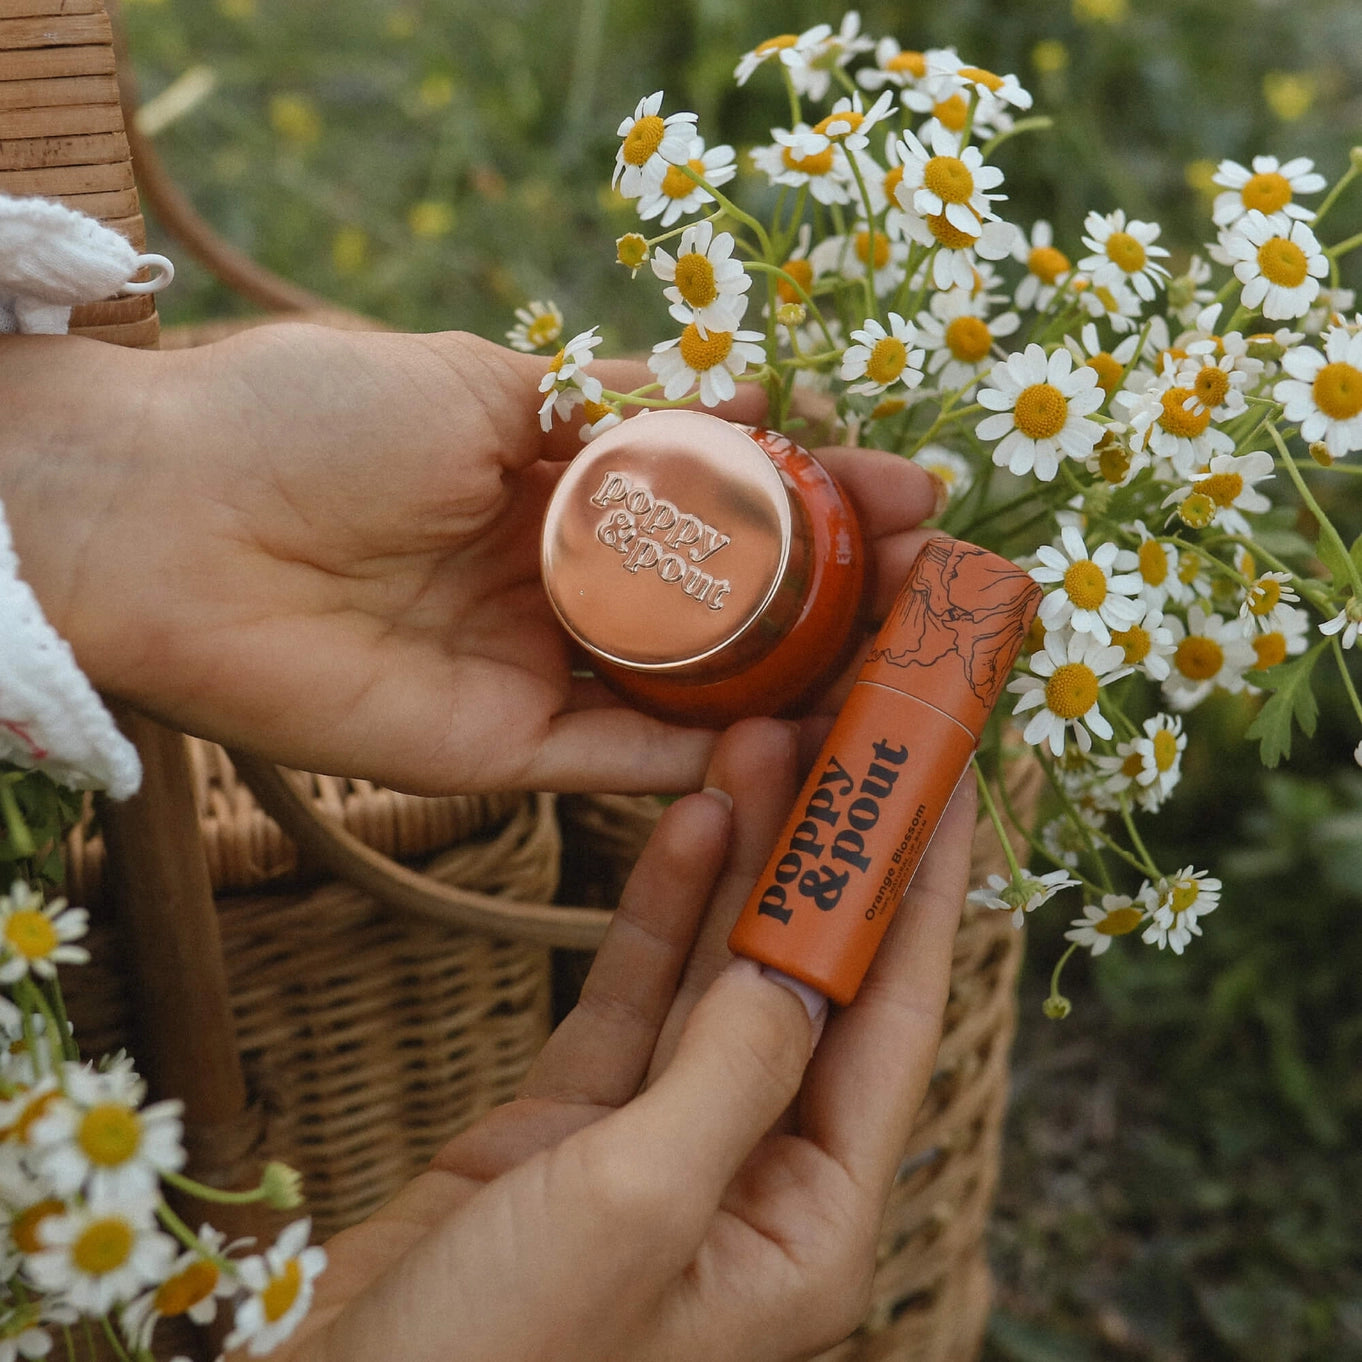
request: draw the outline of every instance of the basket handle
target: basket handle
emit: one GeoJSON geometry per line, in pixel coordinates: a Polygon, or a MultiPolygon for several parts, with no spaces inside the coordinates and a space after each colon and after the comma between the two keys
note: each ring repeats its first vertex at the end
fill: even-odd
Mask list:
{"type": "Polygon", "coordinates": [[[228,753],[237,773],[261,805],[306,856],[393,909],[449,925],[495,936],[571,949],[594,950],[600,943],[613,914],[607,909],[516,901],[442,883],[411,869],[368,846],[314,806],[288,783],[275,763],[233,749],[228,753]]]}

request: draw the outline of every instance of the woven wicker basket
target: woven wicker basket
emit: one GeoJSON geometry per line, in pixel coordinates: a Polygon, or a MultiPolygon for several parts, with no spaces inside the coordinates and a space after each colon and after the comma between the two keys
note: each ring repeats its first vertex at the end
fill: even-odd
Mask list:
{"type": "MultiPolygon", "coordinates": [[[[188,1127],[192,1171],[226,1183],[248,1175],[264,1154],[287,1159],[303,1170],[310,1209],[323,1235],[361,1218],[418,1169],[440,1142],[512,1091],[557,1011],[569,1005],[606,915],[548,906],[556,882],[566,903],[612,905],[659,810],[654,801],[613,796],[420,801],[377,788],[233,762],[221,751],[132,720],[158,800],[136,846],[158,851],[155,882],[174,901],[160,917],[113,920],[117,869],[91,824],[74,834],[69,855],[70,896],[95,910],[95,963],[70,980],[72,1014],[87,1049],[130,1043],[176,1094],[207,1076],[188,1127]],[[182,1038],[148,1035],[146,984],[169,957],[178,968],[201,968],[199,942],[209,943],[202,989],[209,1014],[216,999],[237,1052],[177,1050],[182,1038]],[[180,918],[204,899],[210,919],[197,937],[179,932],[180,918]],[[204,883],[182,894],[174,877],[188,866],[204,883]],[[161,933],[173,934],[178,955],[162,951],[161,933]],[[174,875],[159,866],[167,842],[174,875]]],[[[956,949],[946,1027],[935,1076],[886,1212],[871,1308],[862,1327],[823,1362],[974,1362],[990,1302],[983,1236],[996,1176],[1021,939],[1003,915],[967,910],[956,949]]],[[[123,125],[112,33],[101,0],[0,0],[0,192],[49,195],[102,219],[143,249],[138,186],[177,241],[244,296],[269,310],[315,311],[343,324],[365,324],[265,271],[215,237],[164,175],[152,149],[123,125]]],[[[76,309],[72,331],[128,345],[157,345],[160,329],[152,298],[141,296],[76,309]]],[[[1035,769],[1014,767],[1013,806],[1026,810],[1035,796],[1035,769]]],[[[990,832],[976,843],[975,879],[1002,867],[990,832]]],[[[167,1339],[175,1351],[206,1358],[210,1351],[185,1334],[167,1339]]],[[[175,1002],[158,1001],[163,1032],[176,1030],[175,1002]]],[[[127,841],[126,830],[108,809],[108,831],[127,841]]],[[[170,343],[210,340],[212,331],[170,343]]]]}

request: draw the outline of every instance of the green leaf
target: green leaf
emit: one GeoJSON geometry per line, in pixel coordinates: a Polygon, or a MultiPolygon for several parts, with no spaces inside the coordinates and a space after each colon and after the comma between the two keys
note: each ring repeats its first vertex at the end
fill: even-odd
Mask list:
{"type": "Polygon", "coordinates": [[[1334,537],[1326,534],[1319,534],[1315,546],[1315,554],[1330,572],[1333,584],[1338,590],[1350,590],[1352,578],[1349,563],[1340,551],[1334,537]]]}
{"type": "Polygon", "coordinates": [[[1318,713],[1318,705],[1310,686],[1311,673],[1327,641],[1326,639],[1295,660],[1282,663],[1254,676],[1254,684],[1272,692],[1246,732],[1247,738],[1260,740],[1260,760],[1269,768],[1275,768],[1282,758],[1290,756],[1293,721],[1307,737],[1314,734],[1318,713]]]}
{"type": "Polygon", "coordinates": [[[1353,563],[1360,573],[1362,570],[1362,534],[1359,534],[1357,538],[1354,540],[1349,552],[1353,563]]]}

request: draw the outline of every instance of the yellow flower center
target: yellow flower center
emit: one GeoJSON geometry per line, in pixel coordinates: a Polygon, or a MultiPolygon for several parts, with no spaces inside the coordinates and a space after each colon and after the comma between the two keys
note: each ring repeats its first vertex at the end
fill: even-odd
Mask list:
{"type": "Polygon", "coordinates": [[[680,339],[679,348],[682,357],[689,368],[698,373],[708,370],[720,364],[727,358],[732,346],[732,333],[711,330],[706,337],[702,337],[694,323],[690,323],[685,328],[680,339]]]}
{"type": "Polygon", "coordinates": [[[1295,242],[1283,237],[1272,237],[1260,247],[1257,254],[1257,261],[1261,273],[1270,283],[1285,288],[1294,289],[1304,281],[1308,272],[1308,262],[1304,252],[1295,242]]]}
{"type": "Polygon", "coordinates": [[[1128,630],[1112,630],[1112,641],[1124,649],[1124,659],[1127,665],[1139,664],[1148,656],[1152,645],[1150,634],[1141,625],[1135,625],[1128,630]]]}
{"type": "Polygon", "coordinates": [[[966,125],[969,109],[968,103],[963,94],[957,91],[946,99],[934,105],[932,113],[943,126],[952,132],[960,133],[966,125]]]}
{"type": "Polygon", "coordinates": [[[628,233],[617,240],[617,258],[619,263],[631,269],[638,269],[649,257],[649,247],[645,238],[639,233],[628,233]]]}
{"type": "Polygon", "coordinates": [[[1260,617],[1269,614],[1281,601],[1281,586],[1277,580],[1269,577],[1258,580],[1248,589],[1247,602],[1250,613],[1260,617]]]}
{"type": "Polygon", "coordinates": [[[212,1263],[199,1258],[160,1285],[155,1294],[153,1307],[156,1313],[164,1317],[170,1317],[182,1315],[210,1295],[218,1283],[219,1271],[212,1263]]]}
{"type": "Polygon", "coordinates": [[[559,373],[566,361],[567,355],[566,347],[559,350],[549,362],[548,368],[550,372],[559,373]]]}
{"type": "Polygon", "coordinates": [[[951,321],[945,331],[944,339],[954,358],[967,363],[976,364],[986,359],[992,344],[992,337],[985,322],[973,316],[961,316],[951,321]]]}
{"type": "Polygon", "coordinates": [[[887,385],[893,382],[900,376],[907,362],[907,351],[904,343],[895,337],[890,336],[880,339],[874,346],[866,366],[866,376],[878,385],[887,385]]]}
{"type": "Polygon", "coordinates": [[[1114,937],[1128,934],[1136,929],[1144,917],[1141,910],[1131,905],[1121,907],[1108,912],[1104,918],[1093,927],[1100,934],[1114,937]]]}
{"type": "Polygon", "coordinates": [[[1159,586],[1166,580],[1168,567],[1167,556],[1162,544],[1151,539],[1142,542],[1137,553],[1138,569],[1143,580],[1149,585],[1159,586]]]}
{"type": "Polygon", "coordinates": [[[1004,82],[1002,78],[985,69],[970,66],[960,68],[956,74],[962,79],[983,86],[989,90],[995,92],[1003,86],[1004,82]]]}
{"type": "Polygon", "coordinates": [[[713,303],[719,296],[713,265],[703,253],[692,251],[680,257],[676,262],[675,283],[685,302],[693,308],[703,308],[713,303]]]}
{"type": "Polygon", "coordinates": [[[1323,414],[1333,420],[1346,421],[1362,413],[1362,371],[1345,362],[1333,362],[1322,367],[1316,377],[1312,386],[1314,401],[1323,414]]]}
{"type": "Polygon", "coordinates": [[[1170,906],[1175,914],[1180,914],[1193,907],[1199,896],[1199,887],[1196,881],[1187,880],[1175,881],[1171,891],[1169,901],[1170,906]]]}
{"type": "Polygon", "coordinates": [[[1120,313],[1120,303],[1113,292],[1106,285],[1096,286],[1093,291],[1107,313],[1120,313]]]}
{"type": "Polygon", "coordinates": [[[1200,436],[1210,423],[1210,411],[1204,407],[1199,411],[1187,409],[1183,404],[1193,395],[1192,390],[1182,387],[1173,387],[1164,392],[1161,400],[1162,412],[1158,419],[1159,425],[1173,436],[1191,439],[1200,436]]]}
{"type": "Polygon", "coordinates": [[[1050,711],[1065,720],[1076,719],[1089,712],[1097,702],[1099,683],[1095,673],[1086,663],[1067,663],[1058,667],[1046,683],[1045,692],[1046,704],[1050,711]]]}
{"type": "Polygon", "coordinates": [[[594,424],[612,412],[612,408],[607,404],[586,399],[583,403],[583,412],[588,422],[594,424]]]}
{"type": "Polygon", "coordinates": [[[815,125],[813,130],[835,141],[841,140],[855,132],[864,121],[864,115],[854,110],[846,110],[828,115],[815,125]]]}
{"type": "Polygon", "coordinates": [[[1051,246],[1039,246],[1031,249],[1028,256],[1028,270],[1039,278],[1045,285],[1054,285],[1060,276],[1066,273],[1071,267],[1071,262],[1062,252],[1051,246]]]}
{"type": "MultiPolygon", "coordinates": [[[[813,280],[813,266],[807,258],[789,259],[781,266],[782,270],[792,278],[806,294],[811,291],[813,280]]],[[[792,284],[782,278],[777,281],[778,295],[782,301],[791,303],[802,301],[800,293],[792,284]]]]}
{"type": "Polygon", "coordinates": [[[925,76],[927,68],[925,54],[920,51],[900,51],[886,62],[884,69],[889,72],[906,74],[919,79],[925,76]]]}
{"type": "Polygon", "coordinates": [[[47,959],[60,942],[50,919],[39,910],[25,909],[11,914],[5,923],[4,934],[5,943],[18,955],[29,961],[47,959]]]}
{"type": "Polygon", "coordinates": [[[1208,497],[1220,508],[1230,508],[1244,490],[1244,479],[1239,473],[1223,472],[1199,480],[1194,486],[1196,492],[1208,497]]]}
{"type": "Polygon", "coordinates": [[[1201,568],[1200,561],[1195,553],[1186,550],[1178,558],[1178,579],[1185,585],[1191,585],[1199,575],[1201,568]]]}
{"type": "Polygon", "coordinates": [[[642,166],[658,151],[665,134],[665,124],[663,118],[657,115],[648,115],[636,120],[623,141],[622,158],[629,165],[642,166]]]}
{"type": "Polygon", "coordinates": [[[1108,236],[1105,246],[1107,256],[1127,274],[1134,274],[1142,270],[1147,262],[1147,256],[1145,248],[1139,240],[1126,231],[1114,231],[1108,236]]]}
{"type": "Polygon", "coordinates": [[[1241,201],[1246,209],[1256,209],[1269,216],[1283,208],[1292,201],[1293,192],[1288,180],[1278,172],[1261,172],[1253,174],[1241,191],[1241,201]]]}
{"type": "Polygon", "coordinates": [[[1195,529],[1205,529],[1213,522],[1217,506],[1210,497],[1200,493],[1193,493],[1182,500],[1178,506],[1178,515],[1184,524],[1195,529]]]}
{"type": "Polygon", "coordinates": [[[755,55],[766,56],[774,52],[794,47],[798,41],[798,36],[794,34],[782,34],[763,41],[754,49],[755,55]]]}
{"type": "MultiPolygon", "coordinates": [[[[874,269],[881,270],[890,262],[890,241],[885,233],[875,232],[874,237],[873,253],[874,259],[874,269]]],[[[869,262],[872,250],[870,232],[862,230],[857,232],[854,243],[855,253],[863,265],[869,262]]]]}
{"type": "Polygon", "coordinates": [[[77,1143],[92,1163],[105,1167],[113,1167],[124,1163],[136,1153],[141,1141],[141,1125],[135,1113],[124,1106],[116,1103],[104,1103],[92,1107],[82,1118],[77,1133],[77,1143]]]}
{"type": "MultiPolygon", "coordinates": [[[[661,192],[668,197],[677,200],[685,199],[698,188],[694,180],[690,178],[680,166],[672,165],[665,172],[661,186],[661,192]]],[[[688,160],[687,167],[696,174],[703,175],[705,169],[702,160],[694,158],[688,160]]]]}
{"type": "Polygon", "coordinates": [[[1252,669],[1258,671],[1265,670],[1284,661],[1287,655],[1287,645],[1285,637],[1281,632],[1274,631],[1258,635],[1251,640],[1257,657],[1252,669]]]}
{"type": "Polygon", "coordinates": [[[301,1269],[296,1259],[289,1259],[281,1273],[272,1278],[261,1293],[261,1300],[266,1321],[271,1324],[282,1318],[294,1304],[302,1287],[302,1276],[301,1269]]]}
{"type": "Polygon", "coordinates": [[[903,178],[903,166],[893,166],[888,170],[883,179],[883,191],[887,200],[891,203],[896,202],[896,191],[903,178]]]}
{"type": "Polygon", "coordinates": [[[1086,558],[1073,563],[1066,571],[1063,581],[1064,590],[1076,608],[1087,610],[1093,610],[1099,608],[1108,595],[1107,579],[1099,566],[1086,558]]]}
{"type": "Polygon", "coordinates": [[[1096,450],[1097,454],[1098,470],[1103,479],[1110,484],[1117,485],[1123,482],[1129,473],[1132,460],[1131,452],[1117,435],[1108,432],[1100,438],[1096,450]]]}
{"type": "Polygon", "coordinates": [[[1018,430],[1033,441],[1056,437],[1064,427],[1068,416],[1067,399],[1057,387],[1048,383],[1033,384],[1022,390],[1017,399],[1014,410],[1014,422],[1018,430]]]}
{"type": "Polygon", "coordinates": [[[924,167],[924,187],[939,197],[945,203],[966,203],[974,192],[974,181],[971,172],[962,160],[953,156],[933,156],[924,167]]]}
{"type": "Polygon", "coordinates": [[[1207,407],[1216,407],[1224,401],[1230,390],[1230,379],[1228,373],[1217,366],[1207,365],[1199,371],[1194,381],[1193,390],[1197,398],[1207,407]]]}
{"type": "Polygon", "coordinates": [[[927,215],[924,220],[936,241],[946,249],[956,250],[965,249],[973,246],[977,240],[977,235],[972,235],[961,230],[949,221],[943,213],[939,215],[927,215]]]}
{"type": "Polygon", "coordinates": [[[795,154],[793,148],[785,147],[782,154],[783,163],[790,170],[813,177],[825,175],[832,169],[834,158],[834,149],[830,146],[818,152],[802,157],[795,154]]]}
{"type": "Polygon", "coordinates": [[[550,343],[560,334],[560,327],[556,318],[550,314],[541,314],[526,328],[526,339],[537,348],[550,343]]]}
{"type": "Polygon", "coordinates": [[[1143,758],[1139,752],[1135,751],[1126,756],[1121,765],[1120,769],[1122,774],[1132,780],[1138,777],[1142,772],[1144,768],[1143,758]]]}
{"type": "MultiPolygon", "coordinates": [[[[882,420],[898,414],[906,408],[907,404],[903,398],[883,398],[873,409],[870,414],[870,420],[882,420]]],[[[952,480],[946,470],[933,467],[931,470],[948,483],[952,480]]]]}
{"type": "Polygon", "coordinates": [[[1175,664],[1180,672],[1191,681],[1201,682],[1210,680],[1220,672],[1224,662],[1223,650],[1217,642],[1204,636],[1189,635],[1178,644],[1174,657],[1175,664]]]}
{"type": "Polygon", "coordinates": [[[21,1252],[29,1254],[37,1253],[44,1247],[38,1235],[39,1224],[49,1216],[65,1212],[64,1202],[54,1198],[47,1198],[39,1201],[28,1207],[12,1220],[10,1228],[11,1236],[16,1246],[21,1252]]]}
{"type": "Polygon", "coordinates": [[[1158,729],[1152,740],[1154,763],[1159,773],[1165,773],[1174,766],[1178,757],[1178,746],[1175,734],[1169,729],[1158,729]]]}
{"type": "Polygon", "coordinates": [[[1109,352],[1103,351],[1086,359],[1087,366],[1095,370],[1098,376],[1098,384],[1109,398],[1120,382],[1124,368],[1109,352]]]}
{"type": "Polygon", "coordinates": [[[124,1220],[116,1217],[92,1221],[74,1241],[71,1251],[73,1263],[83,1272],[91,1276],[101,1276],[114,1271],[126,1263],[132,1251],[134,1240],[133,1231],[124,1220]]]}

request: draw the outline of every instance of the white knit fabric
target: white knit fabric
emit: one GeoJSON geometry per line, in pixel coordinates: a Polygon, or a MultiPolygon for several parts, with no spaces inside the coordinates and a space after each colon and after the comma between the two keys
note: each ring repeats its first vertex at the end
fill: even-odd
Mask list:
{"type": "Polygon", "coordinates": [[[19,565],[3,508],[0,504],[0,758],[24,767],[40,768],[58,782],[76,788],[104,788],[115,798],[125,798],[135,792],[142,777],[137,751],[122,734],[75,661],[71,649],[46,620],[30,587],[18,577],[19,565]]]}

